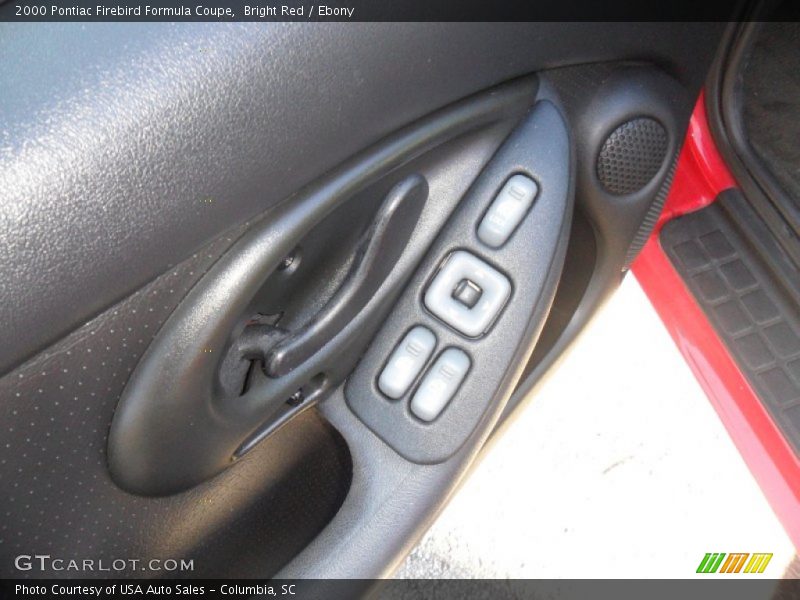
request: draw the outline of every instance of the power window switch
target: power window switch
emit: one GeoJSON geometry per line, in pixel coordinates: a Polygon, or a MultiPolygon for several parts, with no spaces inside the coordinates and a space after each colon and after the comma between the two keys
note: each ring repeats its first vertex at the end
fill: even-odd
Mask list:
{"type": "Polygon", "coordinates": [[[524,217],[530,208],[538,192],[538,186],[535,181],[525,175],[516,174],[509,179],[495,198],[480,223],[477,233],[479,240],[491,248],[498,248],[505,244],[524,217]]]}
{"type": "Polygon", "coordinates": [[[382,393],[392,399],[399,399],[407,392],[413,382],[422,370],[433,352],[436,344],[435,335],[428,329],[422,326],[416,326],[408,332],[394,350],[378,378],[378,387],[382,393]]]}
{"type": "Polygon", "coordinates": [[[420,419],[429,422],[436,419],[451,399],[464,380],[471,366],[471,362],[468,356],[464,351],[452,346],[443,352],[424,376],[412,399],[410,407],[412,413],[420,419]]]}

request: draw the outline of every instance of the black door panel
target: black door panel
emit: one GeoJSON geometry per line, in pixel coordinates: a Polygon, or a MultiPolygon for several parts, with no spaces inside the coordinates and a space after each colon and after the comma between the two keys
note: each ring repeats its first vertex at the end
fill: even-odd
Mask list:
{"type": "MultiPolygon", "coordinates": [[[[0,284],[2,290],[0,362],[0,488],[0,573],[5,576],[94,575],[13,568],[15,555],[45,553],[57,557],[193,559],[194,570],[169,575],[245,577],[374,577],[388,574],[457,486],[497,422],[539,378],[615,285],[652,224],[692,106],[722,31],[722,24],[542,23],[534,24],[1,24],[0,117],[0,284]],[[329,308],[358,270],[376,213],[392,187],[417,177],[429,188],[414,229],[381,246],[387,262],[353,311],[295,366],[269,371],[259,353],[231,386],[220,379],[219,366],[248,326],[300,333],[329,308]],[[455,251],[467,251],[508,277],[512,291],[491,324],[475,335],[465,335],[425,304],[424,292],[455,251]],[[660,122],[667,140],[652,175],[633,193],[613,194],[599,187],[594,155],[613,130],[644,116],[660,122]],[[495,249],[480,241],[476,227],[502,186],[514,173],[529,176],[540,186],[534,204],[505,245],[495,249]],[[378,375],[403,332],[417,324],[435,333],[436,349],[403,396],[393,402],[376,388],[378,375]],[[469,354],[470,371],[441,414],[427,423],[408,407],[434,361],[451,346],[469,354]],[[273,415],[230,403],[266,401],[289,415],[279,428],[273,415]],[[248,419],[233,423],[219,402],[243,415],[248,419]]],[[[119,575],[164,576],[128,569],[119,575]]]]}
{"type": "Polygon", "coordinates": [[[7,287],[1,320],[16,344],[0,346],[0,372],[9,369],[190,255],[220,233],[256,215],[396,129],[444,105],[501,82],[548,67],[616,59],[649,59],[664,66],[694,90],[703,81],[704,65],[714,51],[719,24],[542,24],[327,24],[223,25],[187,24],[2,24],[0,53],[8,58],[0,69],[2,152],[0,159],[0,236],[7,251],[0,255],[0,279],[7,287]]]}
{"type": "MultiPolygon", "coordinates": [[[[212,483],[166,499],[156,500],[123,492],[110,478],[106,454],[109,424],[124,386],[156,332],[193,284],[233,240],[225,236],[188,259],[0,380],[2,403],[3,440],[0,467],[3,513],[0,523],[1,576],[82,576],[74,571],[21,572],[14,569],[14,556],[48,553],[53,559],[83,557],[108,564],[115,558],[193,558],[197,569],[182,575],[223,576],[273,572],[305,546],[337,510],[346,493],[350,474],[350,458],[339,434],[311,412],[252,453],[252,458],[212,483]],[[268,547],[270,552],[252,553],[253,547],[268,547]]],[[[160,576],[164,573],[139,571],[128,565],[116,575],[160,576]]],[[[85,572],[85,576],[105,574],[85,572]]]]}
{"type": "Polygon", "coordinates": [[[394,304],[436,234],[487,159],[533,102],[537,81],[528,78],[460,102],[396,134],[271,211],[251,227],[197,285],[166,324],[131,379],[116,415],[110,438],[110,465],[119,485],[133,492],[159,495],[182,490],[220,472],[274,424],[291,417],[291,404],[303,410],[337,387],[350,372],[394,304]],[[280,344],[322,322],[339,296],[349,293],[348,282],[370,275],[356,271],[375,234],[371,225],[385,199],[409,181],[420,181],[413,222],[384,233],[391,243],[379,244],[374,261],[381,265],[365,292],[348,301],[356,303],[355,314],[330,328],[319,348],[289,372],[270,372],[269,356],[280,344]],[[274,316],[269,325],[255,324],[259,352],[245,351],[238,357],[239,379],[232,385],[220,385],[231,373],[222,364],[253,327],[253,315],[274,316]],[[281,272],[280,263],[287,255],[300,264],[281,272]],[[321,252],[311,252],[311,239],[322,245],[321,252]],[[298,391],[303,396],[287,406],[287,400],[298,391]],[[242,385],[244,371],[249,371],[246,392],[242,385]]]}

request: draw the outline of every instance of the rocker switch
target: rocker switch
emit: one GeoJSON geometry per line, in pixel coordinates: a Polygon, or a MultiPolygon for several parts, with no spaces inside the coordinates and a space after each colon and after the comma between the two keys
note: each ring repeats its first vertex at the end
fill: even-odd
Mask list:
{"type": "Polygon", "coordinates": [[[441,354],[425,375],[412,399],[410,407],[412,413],[420,419],[429,422],[436,419],[461,385],[469,370],[471,362],[467,354],[459,348],[449,347],[441,354]]]}
{"type": "Polygon", "coordinates": [[[422,370],[433,352],[436,344],[436,338],[430,330],[422,326],[416,326],[408,332],[394,350],[379,377],[378,384],[380,391],[390,398],[395,400],[402,397],[422,370]]]}
{"type": "Polygon", "coordinates": [[[535,181],[523,175],[518,174],[511,177],[496,196],[481,222],[478,228],[477,234],[480,241],[492,248],[498,248],[505,244],[527,213],[533,203],[538,191],[538,187],[535,181]]]}

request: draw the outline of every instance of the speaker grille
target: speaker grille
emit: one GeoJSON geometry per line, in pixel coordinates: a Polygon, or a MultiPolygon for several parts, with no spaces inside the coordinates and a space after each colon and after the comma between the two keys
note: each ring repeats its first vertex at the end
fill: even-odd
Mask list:
{"type": "Polygon", "coordinates": [[[668,148],[668,136],[664,127],[657,120],[642,117],[625,122],[612,132],[604,143],[597,158],[597,176],[604,189],[614,195],[627,195],[638,191],[650,182],[663,165],[668,148]]]}

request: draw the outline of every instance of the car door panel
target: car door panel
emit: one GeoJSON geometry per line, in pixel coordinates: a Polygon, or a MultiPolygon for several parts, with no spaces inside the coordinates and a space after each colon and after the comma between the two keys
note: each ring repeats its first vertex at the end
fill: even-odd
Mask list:
{"type": "Polygon", "coordinates": [[[454,491],[501,417],[507,417],[612,290],[652,227],[693,104],[723,28],[718,23],[358,24],[160,24],[3,24],[0,46],[13,59],[0,68],[4,100],[0,162],[0,218],[3,344],[0,348],[1,485],[10,492],[0,502],[0,572],[11,577],[65,575],[49,570],[19,573],[12,557],[41,547],[54,556],[192,558],[196,570],[178,576],[378,577],[388,574],[454,491]],[[218,367],[245,328],[254,324],[296,332],[319,316],[354,275],[384,198],[410,177],[424,178],[428,193],[412,234],[391,242],[400,252],[352,319],[287,375],[245,375],[240,400],[254,380],[289,416],[276,428],[271,415],[256,411],[233,427],[213,405],[202,419],[193,410],[205,400],[237,401],[220,392],[218,367]],[[376,390],[375,379],[402,332],[420,322],[437,333],[437,355],[448,345],[469,351],[472,371],[437,421],[424,425],[408,410],[409,395],[394,405],[376,390]],[[494,326],[476,340],[462,335],[428,311],[421,294],[451,251],[466,250],[508,275],[514,290],[494,326]],[[643,115],[660,120],[669,139],[656,173],[638,195],[603,194],[597,187],[595,154],[618,125],[643,115]],[[493,251],[476,238],[477,224],[502,184],[514,173],[528,173],[541,187],[533,206],[505,247],[493,251]]]}
{"type": "Polygon", "coordinates": [[[690,66],[696,57],[709,57],[714,47],[705,31],[719,26],[689,25],[679,44],[672,44],[674,24],[462,24],[242,25],[93,23],[87,35],[80,24],[4,24],[2,39],[3,55],[16,57],[0,73],[3,96],[3,240],[6,245],[0,278],[13,287],[14,304],[4,303],[3,321],[17,342],[0,348],[0,369],[7,370],[185,258],[220,233],[255,216],[386,135],[444,105],[512,78],[562,64],[651,56],[696,88],[703,72],[690,66]]]}

